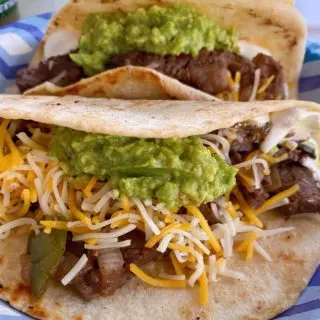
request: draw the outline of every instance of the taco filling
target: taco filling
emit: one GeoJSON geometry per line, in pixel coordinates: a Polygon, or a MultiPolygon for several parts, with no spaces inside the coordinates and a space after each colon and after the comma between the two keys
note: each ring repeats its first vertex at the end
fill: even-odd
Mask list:
{"type": "MultiPolygon", "coordinates": [[[[127,66],[139,66],[153,69],[185,84],[221,99],[238,101],[267,100],[286,99],[287,91],[281,65],[276,61],[267,50],[238,40],[236,30],[229,30],[219,26],[210,18],[185,5],[176,5],[169,7],[162,7],[154,5],[148,8],[141,8],[129,13],[123,12],[97,13],[89,15],[83,23],[82,30],[78,44],[67,44],[66,54],[53,55],[49,49],[54,46],[48,41],[45,60],[36,67],[19,70],[17,74],[17,84],[22,92],[48,81],[59,86],[67,86],[75,83],[85,77],[89,77],[107,70],[127,66]]],[[[58,33],[51,38],[64,36],[58,33]]]]}
{"type": "Polygon", "coordinates": [[[221,277],[229,277],[242,280],[243,274],[238,270],[232,270],[227,267],[229,257],[239,254],[249,261],[256,253],[271,262],[270,254],[259,244],[259,238],[292,230],[289,219],[287,228],[267,230],[260,214],[280,208],[279,213],[290,215],[320,211],[319,168],[319,148],[311,134],[318,117],[315,113],[293,109],[279,112],[269,117],[239,123],[230,128],[220,129],[205,135],[182,138],[156,139],[116,136],[88,133],[64,127],[46,125],[31,121],[2,119],[0,127],[0,180],[1,218],[0,235],[3,240],[17,227],[31,225],[28,252],[21,259],[23,278],[31,287],[32,294],[36,297],[43,295],[50,279],[56,280],[86,300],[111,295],[134,275],[151,286],[171,288],[200,287],[200,304],[206,305],[208,297],[208,282],[215,282],[221,277]]]}

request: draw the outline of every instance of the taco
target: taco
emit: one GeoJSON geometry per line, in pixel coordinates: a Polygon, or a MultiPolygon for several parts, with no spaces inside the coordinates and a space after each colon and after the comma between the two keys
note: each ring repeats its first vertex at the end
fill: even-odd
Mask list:
{"type": "Polygon", "coordinates": [[[151,0],[129,1],[72,0],[52,18],[45,36],[38,49],[29,67],[18,72],[16,82],[23,93],[42,95],[75,95],[129,99],[225,100],[242,101],[287,99],[297,97],[297,83],[303,60],[306,38],[306,26],[300,14],[291,4],[277,0],[265,1],[239,0],[182,0],[178,2],[173,0],[157,1],[151,0]]]}
{"type": "Polygon", "coordinates": [[[319,104],[298,101],[232,104],[224,105],[214,102],[123,101],[72,97],[41,97],[3,96],[0,103],[1,185],[0,297],[22,311],[41,319],[145,319],[151,316],[156,319],[269,319],[294,304],[320,261],[320,223],[318,213],[320,208],[319,173],[319,104]]]}

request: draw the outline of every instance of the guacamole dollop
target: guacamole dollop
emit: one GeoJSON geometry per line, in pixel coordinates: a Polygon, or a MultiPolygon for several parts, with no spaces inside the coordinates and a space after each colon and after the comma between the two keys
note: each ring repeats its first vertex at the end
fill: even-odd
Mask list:
{"type": "Polygon", "coordinates": [[[219,27],[208,17],[197,12],[188,6],[176,5],[172,7],[163,7],[154,5],[148,8],[140,8],[135,11],[127,13],[123,12],[118,12],[91,14],[85,21],[82,28],[82,34],[78,52],[70,55],[72,60],[79,65],[83,67],[86,74],[91,75],[104,71],[110,57],[117,54],[124,54],[129,52],[136,51],[151,53],[162,55],[171,54],[171,55],[188,54],[197,55],[201,49],[206,48],[209,50],[225,49],[234,52],[239,52],[237,35],[234,30],[229,30],[219,27]]]}
{"type": "Polygon", "coordinates": [[[219,157],[211,153],[209,149],[203,146],[199,137],[160,139],[145,139],[97,134],[91,134],[66,128],[59,127],[54,130],[51,152],[59,161],[64,171],[71,177],[77,177],[85,175],[94,176],[110,182],[113,188],[119,189],[120,193],[132,197],[136,197],[140,199],[155,199],[163,203],[169,208],[179,207],[192,204],[197,205],[211,201],[231,190],[235,183],[235,177],[237,169],[227,164],[219,157]]]}

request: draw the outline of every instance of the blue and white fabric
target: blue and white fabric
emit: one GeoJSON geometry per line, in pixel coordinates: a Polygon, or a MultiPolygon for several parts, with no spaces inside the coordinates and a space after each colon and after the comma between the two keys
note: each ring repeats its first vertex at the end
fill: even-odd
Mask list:
{"type": "MultiPolygon", "coordinates": [[[[49,13],[26,19],[1,27],[0,28],[0,93],[10,92],[14,85],[14,81],[17,70],[27,65],[35,51],[38,44],[43,36],[46,27],[51,16],[49,13]]],[[[296,305],[282,314],[276,319],[283,320],[320,320],[320,266],[298,301],[296,305]]],[[[320,102],[320,44],[308,42],[306,52],[305,61],[300,81],[300,95],[301,99],[320,102]]],[[[26,320],[30,318],[15,310],[5,303],[0,301],[0,320],[26,320]]]]}

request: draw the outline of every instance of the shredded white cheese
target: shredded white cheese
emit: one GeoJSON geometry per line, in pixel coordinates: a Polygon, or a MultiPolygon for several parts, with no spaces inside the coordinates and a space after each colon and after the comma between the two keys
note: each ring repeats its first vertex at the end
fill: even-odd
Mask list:
{"type": "Polygon", "coordinates": [[[256,100],[256,97],[260,82],[261,75],[261,71],[260,69],[256,69],[255,71],[255,75],[253,88],[250,96],[249,101],[253,101],[256,100]]]}
{"type": "Polygon", "coordinates": [[[203,256],[196,251],[194,251],[194,255],[196,258],[197,262],[197,266],[195,271],[190,277],[188,280],[188,284],[192,287],[193,287],[195,283],[200,277],[203,272],[204,268],[204,265],[203,256]]]}
{"type": "Polygon", "coordinates": [[[207,255],[211,254],[210,253],[209,249],[204,246],[203,243],[189,233],[183,230],[179,230],[173,230],[172,233],[176,234],[180,234],[189,239],[197,246],[207,255]]]}
{"type": "Polygon", "coordinates": [[[140,200],[136,198],[134,198],[132,199],[135,204],[138,208],[144,220],[148,226],[149,226],[153,233],[157,235],[160,234],[160,230],[148,214],[144,206],[140,200]]]}
{"type": "Polygon", "coordinates": [[[78,274],[85,266],[86,265],[88,261],[88,258],[84,253],[81,257],[71,270],[65,275],[61,281],[61,283],[65,286],[69,284],[78,274]]]}
{"type": "Polygon", "coordinates": [[[167,235],[161,240],[159,245],[157,249],[157,251],[162,252],[160,253],[164,253],[167,249],[168,246],[170,242],[175,236],[174,234],[169,234],[167,235]]]}
{"type": "Polygon", "coordinates": [[[208,145],[209,146],[213,149],[215,153],[219,155],[222,159],[226,160],[225,157],[224,153],[222,153],[218,147],[213,143],[207,140],[203,139],[201,139],[201,141],[204,145],[208,145]]]}
{"type": "Polygon", "coordinates": [[[266,260],[270,262],[272,261],[272,258],[271,257],[266,250],[262,247],[261,246],[257,241],[254,241],[253,244],[255,250],[266,260]]]}
{"type": "Polygon", "coordinates": [[[13,221],[6,223],[5,224],[0,226],[0,234],[3,234],[15,228],[25,225],[35,225],[37,224],[36,220],[35,220],[31,218],[20,218],[13,221]]]}
{"type": "Polygon", "coordinates": [[[268,172],[269,172],[269,166],[266,160],[259,158],[253,158],[255,159],[248,160],[241,163],[235,165],[235,167],[240,168],[248,167],[253,165],[254,164],[259,164],[263,165],[265,171],[268,172]]]}
{"type": "Polygon", "coordinates": [[[224,159],[225,159],[227,163],[231,163],[231,161],[229,157],[230,148],[230,144],[228,141],[228,140],[221,136],[214,134],[205,134],[201,136],[204,140],[205,141],[213,140],[216,141],[221,144],[223,151],[224,159]]]}
{"type": "Polygon", "coordinates": [[[73,241],[80,241],[87,240],[95,238],[96,239],[110,239],[119,237],[124,235],[136,229],[136,225],[132,224],[129,224],[128,226],[121,228],[111,232],[99,233],[90,233],[78,235],[73,237],[73,241]]]}

